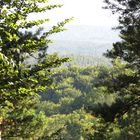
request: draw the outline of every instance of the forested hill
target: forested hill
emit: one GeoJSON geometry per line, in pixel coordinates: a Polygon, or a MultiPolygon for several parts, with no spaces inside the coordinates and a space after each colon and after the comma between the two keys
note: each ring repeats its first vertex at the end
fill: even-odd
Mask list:
{"type": "Polygon", "coordinates": [[[90,26],[89,26],[82,25],[80,26],[67,26],[67,30],[62,32],[58,34],[53,35],[52,39],[54,40],[54,43],[50,45],[49,49],[47,50],[50,52],[58,52],[61,54],[65,54],[86,55],[91,55],[96,57],[100,57],[104,51],[105,52],[108,49],[112,48],[112,43],[118,41],[119,39],[118,35],[118,31],[112,30],[111,27],[90,26]]]}

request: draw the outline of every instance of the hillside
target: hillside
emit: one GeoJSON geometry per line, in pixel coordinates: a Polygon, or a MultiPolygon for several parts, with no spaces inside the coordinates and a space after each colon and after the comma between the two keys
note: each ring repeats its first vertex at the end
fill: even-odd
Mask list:
{"type": "Polygon", "coordinates": [[[101,57],[104,52],[108,49],[111,49],[112,47],[112,43],[117,41],[118,39],[119,41],[118,32],[111,29],[111,27],[85,26],[68,26],[66,31],[60,33],[55,35],[52,36],[54,37],[50,37],[54,40],[54,43],[50,45],[49,49],[48,50],[50,53],[55,52],[59,52],[60,54],[67,55],[75,54],[76,55],[89,55],[97,57],[101,57]]]}

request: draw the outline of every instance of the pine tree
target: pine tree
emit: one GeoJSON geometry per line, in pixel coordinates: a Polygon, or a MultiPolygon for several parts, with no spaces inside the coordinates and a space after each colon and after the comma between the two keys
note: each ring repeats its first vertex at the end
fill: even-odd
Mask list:
{"type": "Polygon", "coordinates": [[[37,104],[40,102],[38,93],[42,91],[46,90],[46,88],[51,86],[51,82],[49,78],[51,74],[51,70],[67,60],[67,58],[60,58],[55,55],[48,55],[46,52],[47,48],[47,44],[51,42],[48,38],[48,36],[54,33],[57,33],[64,30],[64,26],[70,19],[65,20],[52,27],[49,31],[45,32],[39,26],[49,21],[49,19],[45,18],[41,20],[27,20],[28,16],[33,13],[41,13],[52,9],[61,7],[63,5],[49,5],[47,0],[4,0],[0,2],[0,131],[2,139],[10,139],[10,137],[21,138],[34,138],[36,139],[42,135],[47,121],[44,113],[37,109],[37,104]],[[32,27],[37,27],[36,31],[32,32],[28,29],[34,28],[32,27]],[[34,62],[30,62],[31,58],[34,62]]]}
{"type": "Polygon", "coordinates": [[[113,13],[117,12],[120,16],[119,17],[119,26],[116,28],[120,29],[120,36],[122,40],[121,42],[118,42],[113,45],[113,49],[112,50],[108,52],[107,56],[114,59],[114,58],[119,57],[123,60],[134,66],[136,66],[136,68],[139,68],[140,64],[140,52],[139,48],[140,44],[140,7],[140,1],[138,0],[128,0],[130,1],[122,0],[118,0],[111,3],[110,0],[106,0],[109,6],[107,7],[112,9],[113,13]]]}
{"type": "Polygon", "coordinates": [[[119,72],[114,71],[112,74],[112,80],[110,80],[108,87],[110,90],[110,92],[114,92],[118,97],[117,103],[113,105],[111,109],[110,109],[113,115],[113,120],[116,116],[120,117],[129,112],[131,109],[140,105],[140,93],[139,95],[140,89],[140,1],[138,0],[105,0],[106,4],[108,5],[104,8],[111,9],[114,15],[114,13],[120,14],[119,15],[119,25],[116,29],[120,29],[120,35],[121,41],[117,42],[113,44],[113,49],[109,51],[105,54],[107,57],[111,58],[114,64],[114,70],[116,69],[119,72]]]}

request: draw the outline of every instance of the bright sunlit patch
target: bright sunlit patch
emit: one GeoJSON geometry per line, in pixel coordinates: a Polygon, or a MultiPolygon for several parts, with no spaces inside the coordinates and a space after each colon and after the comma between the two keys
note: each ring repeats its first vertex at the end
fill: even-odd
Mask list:
{"type": "Polygon", "coordinates": [[[74,21],[69,24],[76,25],[86,25],[103,26],[113,26],[118,25],[117,20],[117,16],[112,15],[110,11],[102,9],[102,8],[105,4],[104,5],[103,0],[50,0],[50,2],[48,3],[55,4],[63,4],[65,5],[61,8],[56,9],[52,11],[48,11],[45,13],[34,15],[36,16],[32,15],[28,18],[33,19],[47,18],[51,17],[52,21],[51,19],[50,25],[51,23],[52,25],[67,18],[74,17],[74,21]]]}

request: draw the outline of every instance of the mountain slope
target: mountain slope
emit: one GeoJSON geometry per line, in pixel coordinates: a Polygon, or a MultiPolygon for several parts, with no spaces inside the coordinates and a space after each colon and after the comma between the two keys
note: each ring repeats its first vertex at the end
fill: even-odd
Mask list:
{"type": "Polygon", "coordinates": [[[91,55],[96,57],[100,57],[107,49],[111,49],[112,47],[112,43],[117,41],[118,39],[119,41],[118,33],[117,31],[113,31],[110,27],[84,26],[68,26],[66,31],[62,32],[51,37],[54,41],[54,43],[50,45],[48,51],[52,53],[53,52],[57,52],[64,55],[76,54],[77,55],[91,55]]]}

